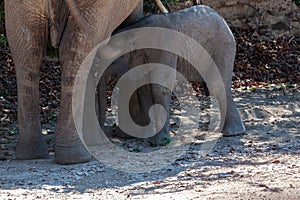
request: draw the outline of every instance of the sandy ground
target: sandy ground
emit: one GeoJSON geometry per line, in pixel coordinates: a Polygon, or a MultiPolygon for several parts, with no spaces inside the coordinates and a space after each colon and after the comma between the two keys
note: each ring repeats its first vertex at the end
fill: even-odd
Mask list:
{"type": "Polygon", "coordinates": [[[300,96],[298,92],[291,95],[285,94],[281,91],[274,92],[258,91],[255,92],[236,92],[235,97],[247,129],[247,134],[242,136],[220,138],[212,151],[205,157],[201,157],[197,151],[201,145],[201,141],[195,143],[187,153],[166,168],[158,171],[140,174],[127,173],[107,168],[96,160],[83,164],[63,166],[53,163],[53,155],[44,160],[19,161],[15,159],[0,161],[0,200],[17,199],[276,199],[300,199],[300,96]]]}

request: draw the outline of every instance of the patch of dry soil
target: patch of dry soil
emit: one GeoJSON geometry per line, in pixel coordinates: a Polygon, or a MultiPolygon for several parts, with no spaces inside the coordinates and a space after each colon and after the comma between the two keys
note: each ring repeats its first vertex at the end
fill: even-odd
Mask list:
{"type": "Polygon", "coordinates": [[[274,199],[299,199],[300,193],[300,94],[296,93],[289,95],[279,92],[256,91],[255,93],[235,92],[237,102],[247,129],[247,134],[243,136],[220,138],[213,150],[205,157],[201,157],[197,151],[201,145],[201,140],[193,145],[188,153],[163,170],[140,174],[131,174],[107,168],[96,160],[83,164],[63,166],[53,163],[53,155],[49,155],[49,159],[25,161],[12,160],[0,161],[0,199],[111,199],[274,199]]]}

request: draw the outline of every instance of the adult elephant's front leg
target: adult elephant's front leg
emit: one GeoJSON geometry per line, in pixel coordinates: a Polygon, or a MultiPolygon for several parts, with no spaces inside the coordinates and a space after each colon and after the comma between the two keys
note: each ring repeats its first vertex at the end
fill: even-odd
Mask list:
{"type": "Polygon", "coordinates": [[[5,8],[6,14],[5,18],[6,22],[6,29],[10,48],[16,69],[18,92],[18,122],[19,138],[16,150],[16,159],[35,159],[47,157],[48,153],[46,144],[42,137],[40,121],[39,96],[39,87],[40,69],[45,52],[47,39],[46,35],[47,25],[47,0],[40,1],[38,5],[32,4],[27,1],[5,1],[5,8]]]}

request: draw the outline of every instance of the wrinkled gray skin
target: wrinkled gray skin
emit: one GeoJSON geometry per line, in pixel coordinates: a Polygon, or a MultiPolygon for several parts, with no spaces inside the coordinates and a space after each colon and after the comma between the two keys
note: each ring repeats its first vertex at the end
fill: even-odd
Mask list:
{"type": "MultiPolygon", "coordinates": [[[[245,132],[245,128],[243,124],[238,110],[232,96],[231,83],[235,54],[235,40],[229,28],[223,18],[217,14],[214,10],[205,6],[197,6],[172,13],[165,14],[153,15],[144,18],[132,26],[123,30],[132,29],[142,27],[162,27],[178,31],[187,35],[194,39],[206,49],[213,59],[219,70],[224,82],[226,92],[227,108],[224,126],[222,132],[224,136],[232,136],[241,134],[245,132]]],[[[140,50],[131,53],[130,58],[125,61],[128,65],[124,64],[124,60],[118,62],[122,63],[120,68],[129,68],[146,63],[161,63],[175,68],[184,75],[190,81],[202,81],[200,74],[188,63],[175,55],[157,50],[140,50]]],[[[169,111],[170,97],[170,91],[154,85],[148,86],[138,90],[138,103],[132,104],[135,106],[131,110],[131,114],[134,120],[138,123],[146,125],[149,121],[148,113],[150,106],[157,102],[162,105],[169,111]]],[[[154,143],[158,143],[163,137],[168,137],[169,125],[167,122],[161,132],[148,140],[154,143]]]]}
{"type": "MultiPolygon", "coordinates": [[[[33,159],[44,158],[48,156],[47,146],[41,135],[41,131],[39,101],[39,87],[40,69],[46,50],[49,37],[53,46],[59,48],[59,56],[61,63],[62,71],[61,84],[62,90],[58,123],[56,132],[55,155],[55,161],[60,164],[69,164],[86,162],[90,160],[91,156],[82,144],[76,130],[72,114],[71,100],[74,81],[79,67],[83,60],[93,47],[108,37],[128,16],[137,6],[142,7],[142,0],[111,0],[107,1],[99,0],[95,0],[73,1],[80,12],[77,16],[82,17],[84,24],[77,23],[81,20],[74,15],[69,14],[76,13],[72,8],[70,13],[65,0],[5,0],[5,11],[6,29],[10,48],[16,68],[18,92],[18,117],[19,139],[16,150],[16,157],[19,159],[33,159]],[[84,28],[79,25],[84,25],[84,28]]],[[[135,21],[133,16],[129,21],[135,21]]]]}

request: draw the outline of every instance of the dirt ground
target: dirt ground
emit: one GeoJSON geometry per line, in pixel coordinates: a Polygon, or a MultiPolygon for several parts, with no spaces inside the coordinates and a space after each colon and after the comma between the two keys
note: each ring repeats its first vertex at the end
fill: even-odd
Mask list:
{"type": "MultiPolygon", "coordinates": [[[[13,152],[9,153],[12,159],[0,161],[0,199],[6,200],[11,199],[273,199],[299,199],[300,195],[300,99],[299,93],[288,93],[284,91],[278,91],[256,90],[255,92],[243,91],[235,91],[235,98],[247,129],[247,134],[242,136],[220,138],[212,151],[206,157],[201,157],[198,151],[202,144],[200,140],[191,146],[190,150],[186,154],[164,169],[153,172],[138,174],[121,172],[108,168],[94,159],[90,163],[64,166],[55,164],[51,153],[48,159],[26,161],[14,160],[13,152]]],[[[10,147],[14,146],[14,142],[10,142],[10,147]]]]}
{"type": "MultiPolygon", "coordinates": [[[[211,152],[203,158],[198,151],[203,143],[200,136],[188,152],[164,169],[152,172],[138,174],[122,172],[106,167],[95,159],[88,163],[64,166],[55,164],[53,160],[54,126],[58,111],[60,95],[60,68],[55,61],[46,63],[42,67],[40,86],[41,96],[41,111],[43,130],[50,154],[48,159],[23,161],[15,160],[14,150],[17,142],[17,91],[14,65],[8,49],[1,44],[0,53],[0,116],[1,120],[0,137],[0,200],[29,199],[150,199],[260,199],[300,199],[300,95],[299,91],[300,75],[299,65],[300,39],[296,36],[282,36],[276,39],[272,38],[270,33],[260,29],[254,30],[242,30],[232,27],[237,43],[237,52],[233,82],[233,87],[242,89],[235,89],[234,95],[247,130],[246,135],[233,137],[221,137],[211,152]],[[261,87],[265,89],[256,89],[261,87]]],[[[0,33],[5,34],[4,19],[0,23],[0,33]]]]}

